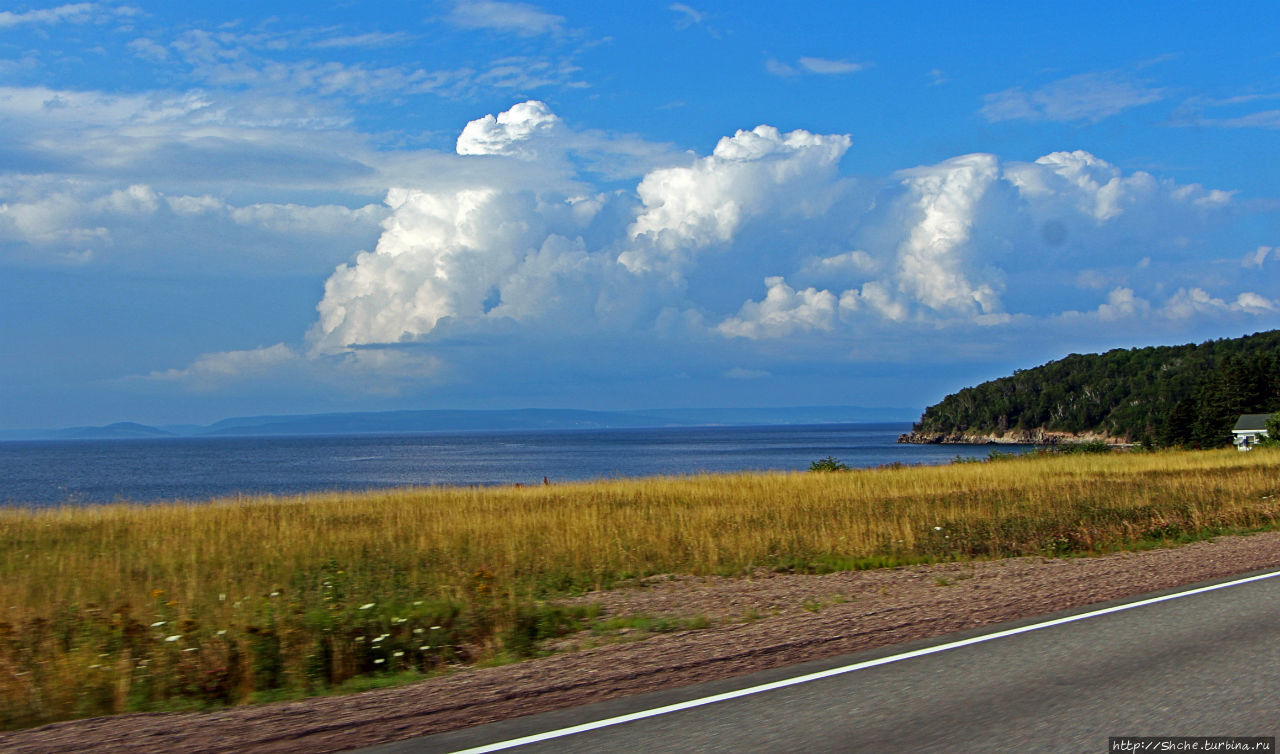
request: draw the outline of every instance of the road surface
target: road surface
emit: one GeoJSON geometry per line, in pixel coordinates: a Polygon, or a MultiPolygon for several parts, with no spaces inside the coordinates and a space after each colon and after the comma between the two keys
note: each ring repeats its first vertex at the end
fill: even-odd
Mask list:
{"type": "Polygon", "coordinates": [[[1280,736],[1280,579],[1275,571],[1241,584],[1239,578],[1215,582],[1212,589],[1182,596],[1193,587],[1158,594],[1162,601],[1130,607],[1154,595],[763,673],[529,717],[366,749],[367,754],[421,754],[472,749],[548,753],[631,751],[658,752],[1105,752],[1112,736],[1280,736]],[[608,724],[593,730],[565,734],[564,729],[604,720],[608,724]],[[512,747],[512,740],[540,734],[554,737],[512,747]],[[708,704],[695,701],[726,694],[740,696],[708,704]],[[613,722],[620,715],[649,715],[630,722],[613,722]],[[682,704],[699,705],[666,713],[660,708],[682,704]],[[828,676],[796,683],[797,678],[824,673],[828,676]],[[759,690],[767,683],[792,685],[759,690]]]}

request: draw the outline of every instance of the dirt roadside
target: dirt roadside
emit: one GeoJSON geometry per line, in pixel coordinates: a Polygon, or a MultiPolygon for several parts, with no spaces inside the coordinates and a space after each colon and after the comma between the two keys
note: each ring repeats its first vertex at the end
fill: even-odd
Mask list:
{"type": "Polygon", "coordinates": [[[751,580],[655,578],[638,587],[589,595],[580,600],[602,604],[606,615],[707,616],[712,627],[572,651],[576,638],[561,641],[562,653],[503,667],[468,670],[408,686],[353,695],[231,709],[207,714],[137,714],[89,719],[0,734],[0,750],[8,752],[116,751],[127,752],[327,752],[361,747],[535,713],[839,655],[1280,565],[1280,531],[1247,536],[1225,537],[1176,548],[1089,558],[1054,559],[1036,558],[814,575],[763,574],[751,580]]]}

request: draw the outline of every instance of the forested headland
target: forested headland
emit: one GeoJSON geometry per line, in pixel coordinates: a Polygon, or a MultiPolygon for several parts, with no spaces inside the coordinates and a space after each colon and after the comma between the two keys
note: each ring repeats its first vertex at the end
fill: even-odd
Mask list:
{"type": "Polygon", "coordinates": [[[1077,354],[958,391],[926,409],[910,434],[900,437],[901,442],[1049,442],[1100,440],[1169,447],[1221,447],[1231,443],[1231,429],[1240,414],[1280,412],[1280,331],[1268,331],[1233,339],[1222,339],[1193,344],[1112,350],[1101,354],[1077,354]]]}

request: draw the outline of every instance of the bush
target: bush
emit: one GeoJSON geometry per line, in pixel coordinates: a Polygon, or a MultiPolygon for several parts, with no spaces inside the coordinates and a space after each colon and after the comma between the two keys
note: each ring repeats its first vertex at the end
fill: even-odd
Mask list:
{"type": "Polygon", "coordinates": [[[848,471],[849,467],[834,457],[830,455],[824,458],[811,462],[808,470],[811,472],[827,472],[848,471]]]}
{"type": "Polygon", "coordinates": [[[1259,436],[1255,445],[1267,447],[1280,447],[1280,412],[1272,414],[1265,423],[1267,434],[1259,436]]]}
{"type": "Polygon", "coordinates": [[[1066,443],[1055,447],[1056,452],[1071,454],[1109,453],[1113,450],[1112,446],[1104,441],[1097,440],[1083,443],[1066,443]]]}

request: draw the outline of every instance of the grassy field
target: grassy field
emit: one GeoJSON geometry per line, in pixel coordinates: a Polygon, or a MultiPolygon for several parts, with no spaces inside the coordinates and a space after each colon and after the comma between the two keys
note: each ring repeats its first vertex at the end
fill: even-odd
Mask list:
{"type": "Polygon", "coordinates": [[[391,682],[469,663],[498,662],[538,653],[540,640],[590,627],[599,619],[590,608],[560,609],[547,600],[659,573],[747,575],[758,569],[818,572],[947,560],[1036,554],[1071,555],[1186,541],[1218,533],[1276,528],[1280,523],[1280,451],[1262,449],[1246,454],[1229,451],[1045,455],[987,462],[832,473],[752,474],[628,480],[518,488],[421,489],[163,505],[114,505],[37,511],[0,509],[0,726],[14,728],[67,718],[137,710],[202,708],[391,682]]]}

